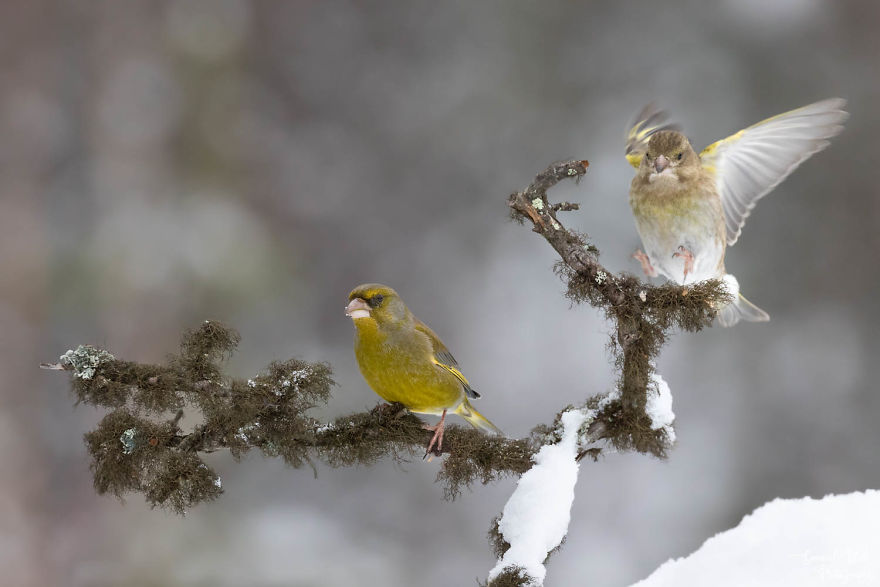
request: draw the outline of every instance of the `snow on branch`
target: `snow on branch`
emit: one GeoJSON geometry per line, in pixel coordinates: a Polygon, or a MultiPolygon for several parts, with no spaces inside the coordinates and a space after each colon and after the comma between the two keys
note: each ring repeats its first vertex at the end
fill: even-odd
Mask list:
{"type": "Polygon", "coordinates": [[[675,433],[673,427],[675,415],[672,409],[673,398],[669,386],[659,373],[654,371],[651,376],[651,380],[649,384],[649,393],[646,406],[646,412],[651,421],[651,428],[654,430],[662,430],[666,435],[668,444],[672,444],[675,440],[675,433]]]}
{"type": "Polygon", "coordinates": [[[542,585],[546,572],[544,562],[550,552],[559,546],[567,533],[579,466],[576,458],[579,452],[579,430],[589,415],[582,410],[568,410],[561,415],[562,438],[558,443],[545,445],[533,456],[534,466],[521,476],[516,489],[505,506],[497,527],[499,533],[509,546],[489,575],[490,585],[504,571],[516,573],[527,576],[527,584],[542,585]]]}

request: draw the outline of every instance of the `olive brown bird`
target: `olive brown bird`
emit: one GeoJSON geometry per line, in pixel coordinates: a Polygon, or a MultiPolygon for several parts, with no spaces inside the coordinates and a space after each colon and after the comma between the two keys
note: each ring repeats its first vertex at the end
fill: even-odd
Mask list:
{"type": "Polygon", "coordinates": [[[766,313],[740,295],[738,281],[726,272],[724,261],[726,248],[734,244],[757,201],[772,190],[804,161],[828,145],[828,140],[840,132],[848,115],[844,110],[845,99],[832,98],[802,107],[767,119],[708,146],[698,155],[685,135],[678,131],[676,126],[665,123],[663,113],[650,106],[642,110],[627,136],[626,157],[637,171],[630,188],[630,203],[645,251],[637,251],[633,256],[639,260],[646,275],[653,277],[661,274],[677,283],[684,285],[714,278],[723,280],[734,301],[719,309],[718,318],[721,326],[731,326],[741,319],[755,322],[770,320],[766,313]]]}
{"type": "Polygon", "coordinates": [[[380,397],[389,402],[399,402],[413,413],[440,415],[439,424],[425,428],[435,432],[425,454],[442,448],[445,418],[448,411],[458,414],[476,428],[496,433],[502,433],[498,428],[473,408],[469,400],[480,397],[462,373],[456,360],[440,339],[431,329],[412,314],[396,291],[384,284],[362,284],[350,292],[346,313],[352,320],[356,329],[355,342],[355,354],[362,374],[369,385],[380,397]]]}

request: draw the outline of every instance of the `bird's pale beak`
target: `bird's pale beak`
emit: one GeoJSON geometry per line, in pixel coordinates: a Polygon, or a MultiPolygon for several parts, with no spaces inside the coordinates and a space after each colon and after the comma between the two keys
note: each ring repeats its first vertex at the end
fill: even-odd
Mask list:
{"type": "Polygon", "coordinates": [[[656,173],[661,173],[667,168],[669,164],[669,160],[663,155],[659,155],[655,160],[654,165],[656,173]]]}
{"type": "Polygon", "coordinates": [[[369,306],[362,298],[353,298],[346,307],[345,314],[353,319],[370,317],[371,311],[369,306]]]}

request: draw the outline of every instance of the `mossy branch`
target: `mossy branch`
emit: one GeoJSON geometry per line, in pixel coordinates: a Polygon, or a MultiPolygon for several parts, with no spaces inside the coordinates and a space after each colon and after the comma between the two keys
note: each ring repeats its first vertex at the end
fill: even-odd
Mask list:
{"type": "MultiPolygon", "coordinates": [[[[227,449],[236,460],[252,449],[283,460],[295,468],[321,461],[332,467],[370,465],[387,456],[399,461],[421,456],[432,433],[401,405],[380,404],[369,411],[342,416],[327,424],[309,415],[310,410],[329,401],[333,376],[329,364],[292,360],[270,363],[261,373],[248,381],[225,376],[222,366],[240,342],[236,331],[208,320],[197,329],[184,333],[179,353],[160,366],[120,360],[105,350],[85,345],[64,354],[58,363],[42,367],[73,372],[72,389],[78,402],[111,409],[95,429],[85,435],[96,491],[121,497],[130,492],[143,493],[149,504],[181,513],[201,502],[216,499],[222,492],[221,477],[202,460],[202,454],[227,449]],[[179,426],[185,409],[199,414],[198,422],[187,432],[179,426]]],[[[585,455],[597,460],[603,438],[617,448],[664,457],[671,444],[663,427],[655,428],[645,409],[655,359],[672,328],[695,331],[711,324],[717,308],[730,300],[724,286],[716,280],[685,287],[673,285],[650,286],[627,274],[613,275],[598,262],[598,249],[582,234],[564,228],[556,213],[578,210],[578,204],[549,202],[546,191],[564,179],[581,179],[589,163],[577,160],[551,165],[524,190],[508,197],[512,217],[519,222],[529,221],[561,257],[554,270],[567,282],[567,297],[603,309],[616,328],[610,344],[619,374],[616,397],[591,396],[581,407],[591,414],[579,433],[580,461],[585,455]]],[[[537,425],[526,439],[510,439],[451,424],[446,429],[438,481],[444,485],[444,495],[451,499],[475,482],[488,483],[506,475],[521,475],[533,465],[532,458],[541,446],[560,441],[560,417],[571,405],[559,412],[553,425],[537,425]]],[[[506,568],[490,585],[527,585],[532,579],[519,567],[506,568]]],[[[500,554],[507,546],[495,525],[489,535],[500,554]]]]}
{"type": "MultiPolygon", "coordinates": [[[[145,364],[117,359],[108,351],[85,345],[64,354],[59,363],[42,367],[72,371],[72,390],[79,402],[112,410],[85,437],[97,492],[122,496],[130,492],[142,492],[151,505],[182,513],[198,503],[215,499],[223,492],[220,478],[199,455],[225,449],[237,459],[254,449],[298,468],[321,461],[332,467],[370,465],[387,456],[399,461],[422,456],[432,433],[423,428],[423,422],[400,405],[379,404],[370,411],[343,415],[328,423],[311,417],[309,411],[328,402],[333,381],[330,365],[296,360],[273,362],[253,379],[228,378],[221,367],[240,341],[237,332],[211,320],[183,335],[180,352],[162,365],[145,364]],[[185,433],[179,425],[184,408],[198,412],[199,422],[185,433]]],[[[521,474],[531,466],[531,458],[544,438],[513,439],[487,435],[469,427],[450,425],[446,429],[442,452],[446,454],[437,477],[450,500],[474,482],[488,483],[505,475],[521,474]]]]}
{"type": "Polygon", "coordinates": [[[571,160],[550,165],[525,189],[510,196],[508,200],[512,218],[519,222],[530,221],[534,231],[544,238],[561,257],[554,270],[567,284],[567,297],[577,303],[587,302],[598,308],[602,308],[615,325],[615,332],[610,342],[618,375],[619,400],[608,402],[593,424],[592,433],[609,440],[619,449],[630,449],[663,457],[670,445],[664,434],[652,429],[645,410],[654,361],[673,327],[694,332],[711,325],[717,309],[730,301],[728,292],[719,280],[711,280],[689,286],[645,284],[630,274],[615,275],[598,262],[599,250],[587,240],[587,236],[565,228],[557,217],[557,212],[579,210],[579,205],[566,202],[551,204],[546,193],[549,189],[565,179],[579,180],[586,174],[589,164],[586,160],[571,160]]]}

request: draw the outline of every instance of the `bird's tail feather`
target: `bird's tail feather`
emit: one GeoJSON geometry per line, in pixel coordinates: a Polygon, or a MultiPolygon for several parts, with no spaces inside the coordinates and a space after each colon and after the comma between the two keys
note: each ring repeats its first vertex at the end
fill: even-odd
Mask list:
{"type": "Polygon", "coordinates": [[[466,398],[456,409],[456,413],[466,420],[470,424],[476,428],[491,432],[498,434],[503,434],[503,432],[475,409],[466,398]]]}
{"type": "Polygon", "coordinates": [[[770,317],[767,313],[753,304],[740,294],[737,293],[734,301],[720,309],[717,316],[720,324],[724,327],[729,327],[735,325],[738,321],[743,320],[751,322],[764,322],[769,321],[770,317]]]}

